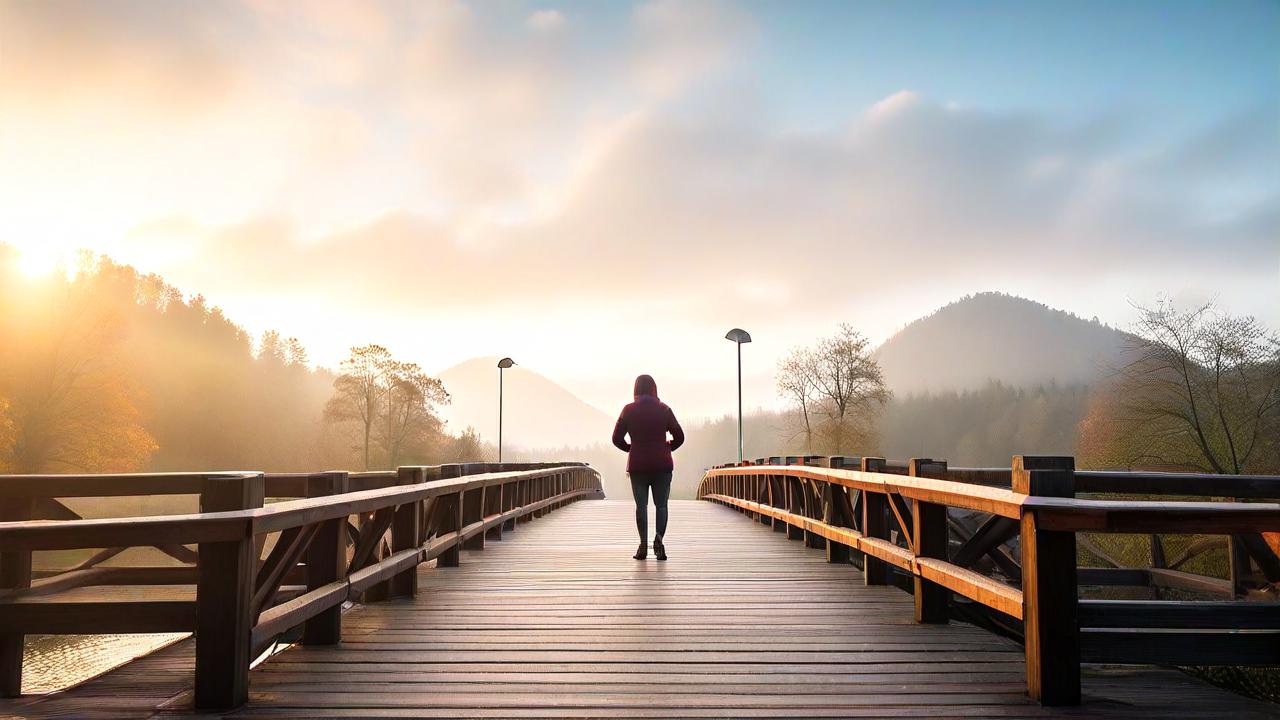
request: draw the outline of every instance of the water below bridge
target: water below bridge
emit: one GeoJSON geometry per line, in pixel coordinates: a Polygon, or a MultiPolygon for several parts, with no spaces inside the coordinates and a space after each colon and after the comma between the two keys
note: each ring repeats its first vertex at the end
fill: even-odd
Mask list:
{"type": "MultiPolygon", "coordinates": [[[[910,596],[892,587],[866,587],[857,568],[827,564],[823,555],[717,504],[689,501],[673,503],[667,563],[633,561],[632,507],[628,502],[579,502],[519,528],[483,551],[464,551],[460,568],[421,568],[418,597],[356,607],[344,616],[341,646],[292,647],[261,664],[251,675],[251,703],[228,716],[239,718],[394,717],[1153,717],[1276,717],[1275,707],[1233,695],[1173,670],[1146,668],[1087,668],[1082,707],[1045,708],[1026,697],[1022,650],[1016,643],[966,624],[917,625],[910,596]]],[[[63,693],[0,702],[0,717],[190,717],[193,658],[191,641],[184,641],[63,693]]]]}

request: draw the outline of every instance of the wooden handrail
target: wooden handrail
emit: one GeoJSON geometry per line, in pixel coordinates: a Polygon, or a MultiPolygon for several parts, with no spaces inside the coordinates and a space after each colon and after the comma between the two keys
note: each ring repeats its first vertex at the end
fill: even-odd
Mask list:
{"type": "MultiPolygon", "coordinates": [[[[345,493],[341,495],[284,501],[258,509],[156,516],[56,521],[22,521],[0,522],[0,543],[12,549],[45,550],[104,547],[112,544],[129,546],[164,542],[184,544],[224,541],[250,534],[259,534],[336,518],[385,507],[504,484],[516,479],[533,479],[553,476],[581,466],[563,466],[549,469],[499,473],[435,481],[420,487],[407,488],[399,486],[345,493]]],[[[245,479],[262,477],[261,473],[218,476],[245,479]]]]}
{"type": "Polygon", "coordinates": [[[1150,606],[1078,600],[1077,585],[1113,578],[1124,584],[1141,575],[1148,582],[1177,582],[1190,589],[1226,582],[1169,569],[1078,569],[1076,565],[1076,533],[1197,533],[1230,535],[1232,548],[1245,548],[1273,583],[1280,579],[1280,559],[1259,539],[1262,532],[1280,532],[1280,503],[1204,502],[1075,498],[1076,491],[1127,493],[1167,481],[1169,494],[1237,498],[1275,498],[1280,477],[1266,476],[1176,475],[1168,473],[1075,472],[1071,458],[1014,457],[1013,468],[947,468],[945,462],[922,459],[890,464],[878,458],[822,458],[772,457],[768,463],[723,466],[707,470],[699,487],[699,498],[728,505],[813,546],[825,544],[830,562],[861,562],[867,584],[889,584],[891,569],[905,573],[916,597],[916,615],[919,622],[946,622],[947,592],[953,592],[1023,624],[1030,694],[1047,704],[1073,704],[1079,701],[1079,659],[1113,662],[1196,661],[1190,650],[1203,649],[1206,658],[1223,657],[1234,647],[1237,661],[1251,665],[1280,662],[1280,603],[1262,603],[1234,624],[1227,603],[1159,602],[1163,609],[1148,616],[1166,627],[1132,621],[1150,606]],[[987,518],[954,554],[948,549],[948,507],[985,514],[987,518]],[[967,565],[986,553],[1008,577],[1003,580],[979,573],[967,565]],[[1201,634],[1179,655],[1169,633],[1193,628],[1201,634]],[[1021,564],[1002,554],[1001,544],[1013,537],[1020,538],[1021,564]],[[1099,621],[1107,612],[1123,616],[1124,620],[1099,621]],[[1142,631],[1158,627],[1166,635],[1156,638],[1142,631]]]}
{"type": "MultiPolygon", "coordinates": [[[[202,709],[229,709],[247,700],[248,663],[281,633],[302,626],[305,644],[330,644],[340,641],[340,606],[347,600],[373,600],[416,593],[416,567],[433,559],[443,568],[458,565],[460,548],[483,549],[485,538],[578,499],[603,495],[599,473],[584,464],[507,464],[469,463],[354,474],[333,472],[274,475],[248,472],[118,476],[128,493],[95,476],[63,479],[40,488],[101,496],[133,494],[167,478],[176,478],[184,493],[200,492],[203,512],[163,516],[98,519],[0,521],[0,548],[26,572],[6,575],[0,585],[0,654],[4,695],[20,693],[22,636],[26,632],[108,632],[190,630],[196,634],[195,704],[202,709]],[[150,568],[78,567],[32,582],[30,555],[33,550],[154,546],[182,549],[188,544],[198,544],[198,567],[150,568]],[[124,601],[134,612],[110,611],[106,600],[86,619],[82,603],[49,604],[62,592],[95,584],[146,584],[161,580],[195,583],[194,600],[124,601]],[[264,490],[271,481],[282,496],[306,496],[263,506],[264,490]],[[277,538],[266,558],[261,554],[273,534],[277,538]],[[348,538],[356,546],[349,563],[346,548],[348,538]]],[[[34,491],[30,475],[17,484],[34,491]]],[[[113,556],[115,549],[96,554],[94,560],[113,556]]],[[[20,498],[19,502],[33,503],[39,494],[20,498]]]]}
{"type": "Polygon", "coordinates": [[[149,473],[70,475],[49,474],[23,475],[0,475],[0,498],[105,497],[198,494],[204,481],[208,479],[239,477],[249,473],[242,471],[220,471],[203,473],[149,473]]]}

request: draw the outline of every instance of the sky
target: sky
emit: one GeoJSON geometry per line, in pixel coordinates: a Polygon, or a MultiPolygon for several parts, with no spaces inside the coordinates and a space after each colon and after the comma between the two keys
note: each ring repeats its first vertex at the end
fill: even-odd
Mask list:
{"type": "Polygon", "coordinates": [[[273,328],[302,339],[316,363],[335,367],[351,346],[376,342],[435,371],[477,355],[511,356],[608,411],[627,399],[634,374],[655,374],[667,400],[690,416],[716,416],[734,410],[734,347],[723,334],[736,325],[753,333],[743,358],[748,408],[776,404],[772,375],[780,356],[850,323],[878,343],[912,320],[968,293],[1002,290],[1126,328],[1139,305],[1166,296],[1186,304],[1214,298],[1224,310],[1280,326],[1280,2],[521,2],[90,2],[0,0],[0,241],[16,246],[34,273],[84,247],[159,274],[189,294],[201,293],[254,334],[273,328]]]}

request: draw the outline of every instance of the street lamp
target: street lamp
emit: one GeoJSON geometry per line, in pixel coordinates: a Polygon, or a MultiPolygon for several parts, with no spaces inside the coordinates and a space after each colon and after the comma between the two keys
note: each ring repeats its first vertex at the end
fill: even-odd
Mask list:
{"type": "Polygon", "coordinates": [[[510,357],[504,357],[498,362],[497,366],[499,370],[499,407],[498,450],[498,462],[502,464],[502,432],[503,410],[503,370],[510,368],[516,364],[510,357]]]}
{"type": "Polygon", "coordinates": [[[726,334],[725,338],[736,343],[737,347],[738,393],[738,460],[740,464],[743,459],[743,424],[742,401],[742,376],[741,347],[743,343],[748,343],[752,341],[750,334],[740,328],[734,328],[726,334]]]}

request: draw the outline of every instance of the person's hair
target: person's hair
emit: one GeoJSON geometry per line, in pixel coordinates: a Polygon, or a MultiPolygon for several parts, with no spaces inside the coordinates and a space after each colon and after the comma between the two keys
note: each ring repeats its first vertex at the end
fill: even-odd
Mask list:
{"type": "Polygon", "coordinates": [[[658,398],[656,383],[652,376],[643,373],[636,378],[634,386],[634,396],[649,395],[658,398]]]}

